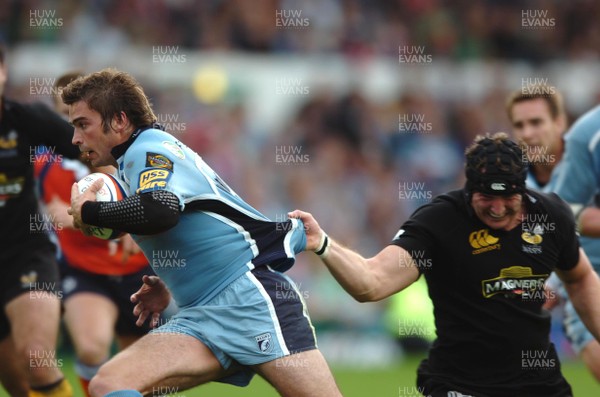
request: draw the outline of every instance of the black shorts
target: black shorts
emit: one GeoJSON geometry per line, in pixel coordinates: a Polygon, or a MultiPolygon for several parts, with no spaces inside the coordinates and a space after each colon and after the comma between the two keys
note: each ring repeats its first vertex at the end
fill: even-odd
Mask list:
{"type": "Polygon", "coordinates": [[[113,302],[117,307],[119,313],[115,329],[117,334],[121,336],[142,335],[146,334],[150,329],[147,321],[141,328],[135,325],[137,317],[133,315],[134,304],[130,300],[130,296],[142,286],[142,275],[155,275],[150,266],[148,266],[135,273],[119,276],[104,275],[92,273],[69,266],[62,266],[62,288],[65,301],[76,294],[84,292],[98,294],[107,298],[113,302]]]}
{"type": "Polygon", "coordinates": [[[421,366],[417,372],[417,387],[420,393],[428,397],[505,397],[509,396],[514,397],[573,397],[571,388],[566,380],[558,370],[555,377],[549,378],[547,382],[542,384],[519,385],[507,385],[506,390],[493,390],[493,387],[485,387],[486,391],[475,390],[471,387],[460,385],[458,379],[454,380],[426,375],[421,372],[421,366]]]}
{"type": "MultiPolygon", "coordinates": [[[[55,246],[50,241],[38,239],[34,242],[26,243],[17,247],[11,247],[6,251],[0,253],[0,302],[4,310],[8,303],[21,294],[28,293],[33,298],[46,291],[54,292],[60,299],[60,280],[58,266],[55,258],[56,254],[55,246]]],[[[0,313],[0,340],[10,335],[10,322],[3,309],[0,313]]]]}

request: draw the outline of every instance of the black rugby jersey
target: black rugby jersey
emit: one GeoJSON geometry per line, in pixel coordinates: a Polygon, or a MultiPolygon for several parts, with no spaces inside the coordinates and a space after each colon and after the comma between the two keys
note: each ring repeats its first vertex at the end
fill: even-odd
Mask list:
{"type": "Polygon", "coordinates": [[[34,189],[33,166],[33,159],[43,144],[49,148],[44,156],[48,160],[61,161],[62,156],[69,158],[77,158],[80,154],[78,147],[72,144],[73,127],[49,108],[41,103],[33,104],[22,104],[3,98],[0,119],[0,238],[4,250],[15,248],[26,242],[33,242],[47,239],[42,227],[38,227],[44,220],[38,213],[38,205],[34,189]]]}
{"type": "Polygon", "coordinates": [[[425,276],[434,308],[437,337],[426,359],[419,368],[419,382],[434,377],[476,395],[502,396],[515,395],[532,386],[564,383],[556,353],[549,339],[551,318],[549,312],[541,307],[545,301],[544,282],[555,268],[566,270],[572,269],[579,261],[579,245],[575,230],[575,223],[571,210],[558,196],[527,190],[525,200],[527,214],[520,225],[509,231],[491,229],[478,219],[468,201],[466,190],[458,190],[437,197],[430,203],[420,208],[405,222],[392,243],[405,249],[415,258],[421,274],[425,276]]]}

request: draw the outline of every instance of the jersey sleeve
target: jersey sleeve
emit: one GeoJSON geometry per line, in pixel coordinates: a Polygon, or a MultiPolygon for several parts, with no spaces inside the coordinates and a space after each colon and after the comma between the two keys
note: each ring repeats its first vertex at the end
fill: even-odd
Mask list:
{"type": "Polygon", "coordinates": [[[125,157],[125,175],[130,187],[130,194],[140,194],[158,190],[166,190],[176,195],[183,211],[186,202],[190,199],[199,200],[221,194],[223,192],[231,192],[227,185],[204,163],[198,155],[183,145],[179,146],[177,140],[162,133],[155,135],[151,132],[142,134],[128,150],[125,157]]]}
{"type": "Polygon", "coordinates": [[[442,227],[441,223],[448,218],[447,204],[437,198],[431,203],[417,209],[411,216],[402,226],[391,242],[392,245],[396,245],[406,250],[416,264],[421,274],[434,267],[429,265],[432,263],[435,252],[435,246],[436,236],[435,229],[442,227]]]}
{"type": "Polygon", "coordinates": [[[129,195],[141,194],[159,190],[165,190],[174,194],[178,197],[180,202],[183,202],[183,197],[175,188],[172,179],[176,174],[181,166],[173,154],[161,149],[160,142],[146,139],[139,137],[135,143],[129,148],[125,156],[125,175],[127,180],[129,180],[129,195]]]}

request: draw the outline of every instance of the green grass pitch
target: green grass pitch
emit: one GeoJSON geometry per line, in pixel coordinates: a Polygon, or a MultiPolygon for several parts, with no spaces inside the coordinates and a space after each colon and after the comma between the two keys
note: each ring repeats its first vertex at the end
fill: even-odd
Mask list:
{"type": "MultiPolygon", "coordinates": [[[[415,389],[416,368],[420,359],[416,358],[410,358],[388,368],[369,371],[343,368],[333,368],[334,375],[342,392],[345,397],[393,397],[406,396],[410,391],[415,389]]],[[[255,377],[249,386],[245,388],[241,388],[223,384],[213,383],[173,394],[173,396],[182,397],[274,397],[278,396],[272,387],[259,377],[255,377]]],[[[600,385],[596,383],[583,364],[578,361],[563,362],[563,372],[573,387],[574,397],[595,397],[600,396],[600,385]]],[[[75,389],[75,396],[83,396],[73,369],[73,359],[65,358],[63,370],[71,381],[75,389]]],[[[2,389],[0,397],[8,396],[2,389]]]]}

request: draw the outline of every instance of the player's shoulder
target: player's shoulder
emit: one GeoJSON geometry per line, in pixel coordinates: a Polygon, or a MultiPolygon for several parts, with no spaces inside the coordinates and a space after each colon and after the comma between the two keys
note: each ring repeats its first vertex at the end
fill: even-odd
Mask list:
{"type": "Polygon", "coordinates": [[[25,103],[5,98],[3,98],[3,111],[6,117],[25,122],[31,121],[31,118],[36,118],[42,115],[46,115],[52,112],[50,108],[42,102],[25,103]]]}
{"type": "Polygon", "coordinates": [[[435,208],[439,211],[451,210],[452,209],[457,211],[464,210],[467,205],[467,200],[466,191],[463,189],[458,189],[441,194],[435,197],[430,204],[431,206],[435,208]]]}
{"type": "Polygon", "coordinates": [[[597,133],[599,129],[598,125],[600,124],[600,104],[584,114],[575,121],[565,136],[566,141],[580,140],[588,142],[592,135],[597,133]]]}
{"type": "Polygon", "coordinates": [[[126,153],[126,158],[132,156],[137,158],[140,156],[145,156],[149,167],[168,168],[168,164],[172,164],[185,159],[184,145],[176,138],[167,132],[155,128],[151,128],[143,131],[135,140],[128,149],[126,153]]]}
{"type": "Polygon", "coordinates": [[[464,189],[460,189],[441,194],[435,197],[431,202],[420,207],[415,211],[411,217],[413,219],[419,219],[439,226],[442,223],[454,223],[456,218],[463,216],[467,208],[466,193],[464,189]]]}
{"type": "Polygon", "coordinates": [[[570,222],[574,220],[572,211],[568,204],[555,193],[553,192],[542,192],[540,191],[527,189],[525,195],[529,209],[529,210],[537,213],[544,212],[557,221],[561,221],[570,222]]]}

